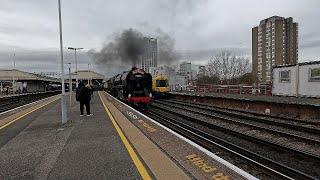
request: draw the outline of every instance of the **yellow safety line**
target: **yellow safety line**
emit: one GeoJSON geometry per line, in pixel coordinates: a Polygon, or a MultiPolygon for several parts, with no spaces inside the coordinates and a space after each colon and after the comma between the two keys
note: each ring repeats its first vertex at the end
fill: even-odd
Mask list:
{"type": "Polygon", "coordinates": [[[51,101],[50,101],[47,103],[43,105],[42,105],[39,107],[28,112],[27,113],[20,116],[9,122],[5,124],[0,127],[0,130],[6,127],[22,118],[35,111],[53,102],[59,99],[60,98],[57,98],[55,99],[51,101]]]}
{"type": "Polygon", "coordinates": [[[115,120],[113,116],[104,102],[101,96],[100,92],[99,91],[99,95],[105,109],[115,128],[122,141],[126,148],[130,156],[134,163],[140,174],[144,180],[148,180],[151,179],[151,178],[146,169],[143,165],[141,161],[139,159],[133,148],[131,146],[129,142],[120,128],[115,120]]]}

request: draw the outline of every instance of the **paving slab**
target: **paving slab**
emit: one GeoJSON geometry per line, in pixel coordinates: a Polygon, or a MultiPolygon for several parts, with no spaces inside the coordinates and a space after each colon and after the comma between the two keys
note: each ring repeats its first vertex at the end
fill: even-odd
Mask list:
{"type": "MultiPolygon", "coordinates": [[[[141,178],[127,151],[121,141],[110,120],[106,115],[99,98],[95,92],[91,105],[94,115],[90,117],[79,117],[78,103],[74,101],[69,116],[72,121],[64,125],[60,125],[60,105],[59,101],[34,112],[16,122],[23,122],[32,116],[32,118],[26,126],[13,137],[0,147],[0,179],[139,179],[141,178]]],[[[15,123],[5,128],[15,128],[17,124],[15,123]]],[[[3,131],[0,131],[0,139],[2,136],[3,131]]]]}
{"type": "MultiPolygon", "coordinates": [[[[107,95],[110,102],[133,124],[140,129],[143,134],[153,142],[161,150],[175,162],[182,169],[188,174],[192,177],[196,179],[246,179],[246,177],[254,177],[243,171],[244,176],[237,173],[232,169],[223,164],[184,140],[155,123],[148,118],[145,117],[135,110],[124,105],[120,102],[111,97],[112,96],[107,95]],[[197,158],[197,161],[194,160],[197,158]]],[[[243,170],[237,169],[241,172],[243,170]]]]}
{"type": "Polygon", "coordinates": [[[112,104],[110,100],[106,100],[105,96],[101,96],[105,103],[108,108],[125,134],[130,141],[130,142],[134,147],[137,152],[146,165],[150,170],[156,179],[190,179],[189,175],[183,171],[183,169],[176,164],[160,149],[151,141],[136,127],[112,104]]]}

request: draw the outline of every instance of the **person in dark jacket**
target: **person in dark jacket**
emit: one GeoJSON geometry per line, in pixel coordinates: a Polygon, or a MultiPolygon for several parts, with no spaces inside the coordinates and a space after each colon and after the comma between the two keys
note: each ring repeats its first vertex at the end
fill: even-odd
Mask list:
{"type": "Polygon", "coordinates": [[[85,86],[82,82],[80,82],[76,91],[76,100],[80,102],[80,116],[84,116],[84,105],[86,108],[87,116],[91,116],[94,114],[91,114],[90,109],[90,103],[92,92],[91,94],[91,89],[89,85],[85,86]]]}

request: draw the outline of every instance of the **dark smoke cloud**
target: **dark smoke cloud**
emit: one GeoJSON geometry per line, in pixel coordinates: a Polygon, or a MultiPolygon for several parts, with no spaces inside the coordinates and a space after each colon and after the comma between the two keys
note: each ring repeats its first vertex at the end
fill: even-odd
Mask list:
{"type": "MultiPolygon", "coordinates": [[[[96,63],[100,69],[104,68],[107,72],[106,74],[110,75],[122,72],[122,71],[127,70],[131,66],[135,66],[139,60],[139,56],[144,53],[144,35],[140,32],[136,30],[132,29],[128,29],[119,34],[115,33],[112,41],[108,43],[105,43],[100,51],[95,50],[91,49],[88,53],[94,63],[96,63]]],[[[164,64],[169,65],[176,61],[178,57],[174,50],[175,40],[166,33],[159,28],[155,32],[157,40],[158,45],[158,64],[164,64]]]]}
{"type": "Polygon", "coordinates": [[[137,64],[137,61],[140,55],[142,55],[143,51],[143,37],[142,33],[132,29],[127,29],[129,30],[125,30],[119,35],[115,35],[114,41],[108,43],[104,45],[100,51],[93,50],[93,49],[88,52],[96,64],[100,65],[104,65],[105,64],[110,65],[122,63],[126,63],[133,66],[137,64]]]}
{"type": "Polygon", "coordinates": [[[156,31],[158,42],[158,56],[159,64],[168,65],[170,65],[174,63],[179,58],[177,53],[175,51],[175,40],[168,34],[164,32],[159,28],[156,31]]]}

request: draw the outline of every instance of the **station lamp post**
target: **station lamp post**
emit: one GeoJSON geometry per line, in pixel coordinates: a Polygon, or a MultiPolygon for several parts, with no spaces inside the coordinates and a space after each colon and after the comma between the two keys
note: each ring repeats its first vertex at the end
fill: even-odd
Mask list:
{"type": "Polygon", "coordinates": [[[12,78],[12,94],[14,94],[15,90],[15,71],[16,67],[15,56],[15,52],[13,55],[13,63],[12,78]]]}
{"type": "Polygon", "coordinates": [[[74,50],[75,55],[75,59],[76,73],[76,86],[78,89],[78,74],[77,59],[77,50],[80,50],[84,48],[69,47],[68,46],[68,50],[74,50]]]}
{"type": "Polygon", "coordinates": [[[58,0],[58,4],[59,20],[59,29],[60,45],[60,49],[61,67],[61,84],[62,88],[61,97],[61,116],[62,124],[65,124],[67,121],[67,112],[66,99],[65,88],[64,77],[65,79],[64,70],[63,53],[63,47],[62,34],[62,30],[61,13],[61,4],[60,0],[58,0]]]}
{"type": "Polygon", "coordinates": [[[88,84],[91,85],[92,85],[92,78],[89,74],[90,74],[90,65],[92,64],[88,63],[88,76],[89,76],[88,79],[88,84]]]}
{"type": "Polygon", "coordinates": [[[72,83],[71,68],[71,63],[68,63],[69,67],[68,70],[69,68],[69,97],[70,105],[70,109],[71,111],[72,103],[72,91],[73,93],[72,87],[72,83]]]}

